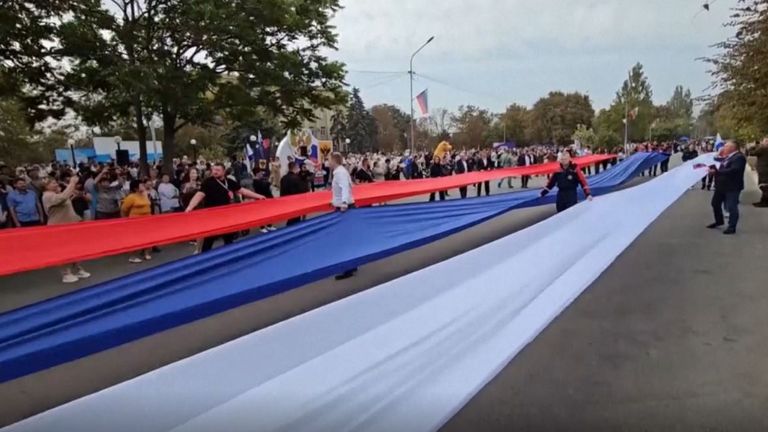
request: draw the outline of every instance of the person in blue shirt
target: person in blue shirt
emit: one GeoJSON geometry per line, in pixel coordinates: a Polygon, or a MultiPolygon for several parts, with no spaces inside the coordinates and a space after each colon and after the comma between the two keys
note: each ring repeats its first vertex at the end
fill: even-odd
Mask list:
{"type": "Polygon", "coordinates": [[[13,183],[14,189],[8,194],[7,203],[12,222],[17,227],[25,227],[41,225],[43,222],[41,205],[36,193],[30,189],[25,179],[21,178],[17,178],[13,183]]]}

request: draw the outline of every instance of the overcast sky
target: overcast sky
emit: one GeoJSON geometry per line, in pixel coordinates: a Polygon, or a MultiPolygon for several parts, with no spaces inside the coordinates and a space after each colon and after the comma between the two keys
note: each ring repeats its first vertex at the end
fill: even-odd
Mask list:
{"type": "Polygon", "coordinates": [[[711,5],[711,12],[701,12],[703,0],[342,0],[344,8],[334,19],[340,35],[339,51],[332,56],[347,63],[349,84],[360,87],[366,105],[389,103],[408,109],[409,91],[407,74],[380,74],[361,71],[407,71],[410,54],[432,34],[436,39],[416,57],[414,70],[435,81],[418,78],[414,85],[415,94],[428,87],[431,108],[444,107],[453,110],[460,104],[473,104],[499,111],[512,102],[530,105],[551,90],[578,91],[589,94],[596,108],[607,107],[633,64],[638,61],[644,65],[657,103],[666,102],[677,84],[689,87],[695,95],[703,94],[710,81],[706,64],[694,59],[712,53],[710,45],[724,39],[730,32],[721,26],[729,14],[728,8],[736,0],[720,0],[711,5]]]}

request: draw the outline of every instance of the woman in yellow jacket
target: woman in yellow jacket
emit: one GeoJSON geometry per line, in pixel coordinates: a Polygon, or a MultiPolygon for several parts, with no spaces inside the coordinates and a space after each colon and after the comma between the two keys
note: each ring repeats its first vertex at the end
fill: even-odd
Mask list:
{"type": "MultiPolygon", "coordinates": [[[[131,180],[129,188],[129,195],[126,196],[121,206],[121,210],[122,216],[131,218],[151,216],[151,202],[144,184],[138,180],[131,180]]],[[[143,249],[138,251],[136,255],[129,258],[129,262],[134,263],[140,263],[144,260],[152,260],[150,253],[151,249],[143,249]]]]}

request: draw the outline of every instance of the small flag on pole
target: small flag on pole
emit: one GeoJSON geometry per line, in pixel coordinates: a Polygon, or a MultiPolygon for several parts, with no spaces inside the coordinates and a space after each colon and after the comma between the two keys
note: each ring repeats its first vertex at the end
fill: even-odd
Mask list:
{"type": "Polygon", "coordinates": [[[714,146],[714,150],[718,152],[723,148],[725,143],[724,142],[720,134],[718,133],[716,137],[716,140],[714,146]]]}
{"type": "MultiPolygon", "coordinates": [[[[245,144],[245,162],[248,168],[249,173],[253,168],[254,166],[255,153],[254,155],[253,149],[248,141],[245,144]]],[[[253,136],[250,137],[253,138],[253,136]]]]}
{"type": "Polygon", "coordinates": [[[428,89],[426,89],[416,96],[416,101],[418,105],[421,117],[429,117],[428,100],[428,89]]]}

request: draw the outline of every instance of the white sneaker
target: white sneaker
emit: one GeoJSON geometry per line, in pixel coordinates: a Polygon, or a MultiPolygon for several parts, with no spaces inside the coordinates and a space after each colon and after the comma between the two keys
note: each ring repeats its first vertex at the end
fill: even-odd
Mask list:
{"type": "Polygon", "coordinates": [[[261,228],[259,231],[264,234],[269,233],[269,230],[266,228],[261,228]]]}
{"type": "Polygon", "coordinates": [[[144,261],[140,258],[136,257],[131,257],[130,259],[129,257],[129,262],[131,263],[138,264],[136,263],[141,263],[144,261]]]}
{"type": "Polygon", "coordinates": [[[152,256],[147,254],[144,256],[144,260],[147,261],[148,261],[152,260],[152,256]]]}
{"type": "Polygon", "coordinates": [[[73,274],[69,273],[64,275],[63,274],[62,281],[64,283],[75,283],[79,281],[78,277],[73,274]]]}
{"type": "Polygon", "coordinates": [[[277,228],[271,225],[269,225],[268,227],[267,225],[267,230],[270,231],[276,231],[277,229],[277,228]]]}
{"type": "Polygon", "coordinates": [[[91,275],[91,274],[81,269],[75,275],[77,278],[82,279],[86,279],[90,277],[91,275]]]}

